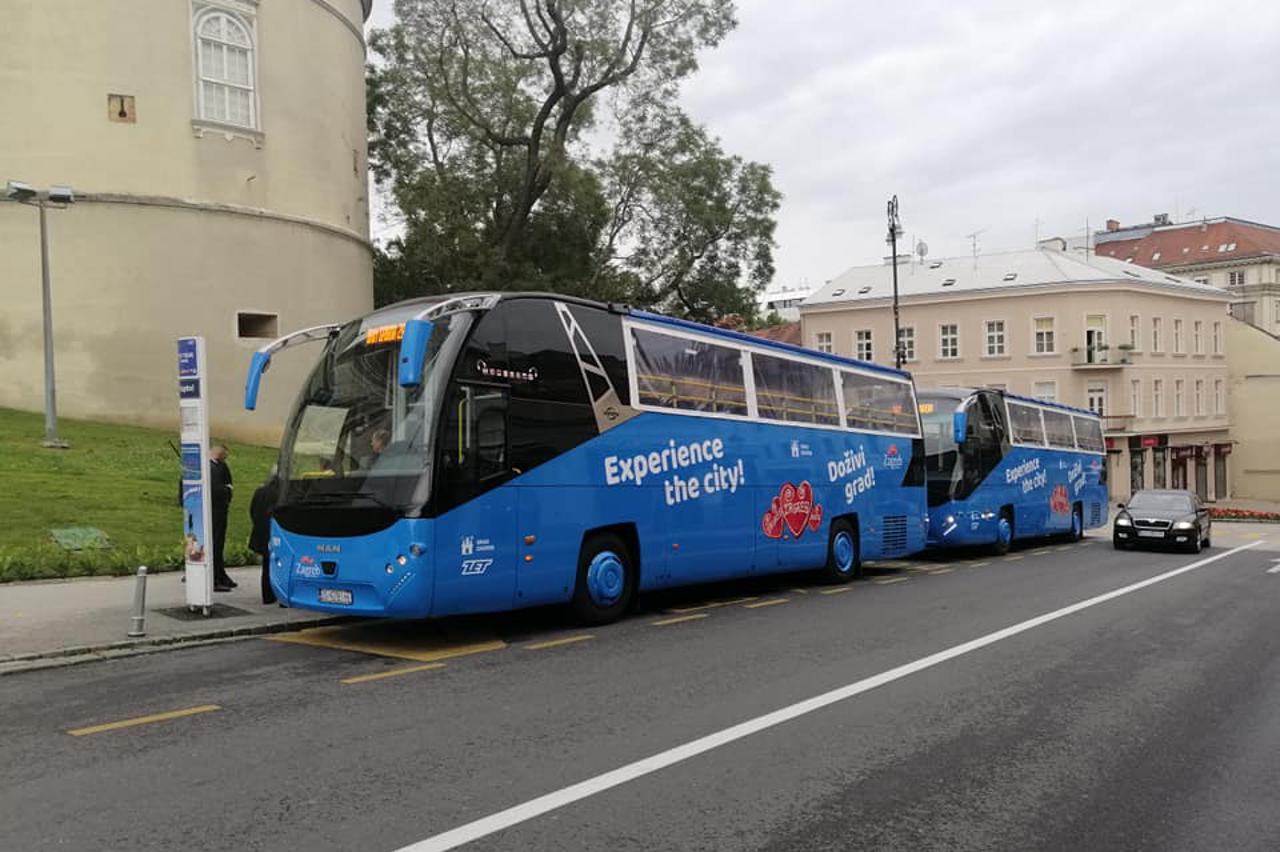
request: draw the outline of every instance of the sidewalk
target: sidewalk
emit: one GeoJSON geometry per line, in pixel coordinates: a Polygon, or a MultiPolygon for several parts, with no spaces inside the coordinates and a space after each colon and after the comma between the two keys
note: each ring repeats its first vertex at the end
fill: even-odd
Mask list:
{"type": "Polygon", "coordinates": [[[228,593],[215,593],[212,617],[186,612],[182,571],[152,575],[147,581],[145,638],[128,638],[136,577],[92,578],[0,584],[0,674],[146,652],[167,645],[301,629],[340,620],[309,611],[262,605],[260,594],[260,567],[230,568],[229,572],[240,586],[228,593]]]}

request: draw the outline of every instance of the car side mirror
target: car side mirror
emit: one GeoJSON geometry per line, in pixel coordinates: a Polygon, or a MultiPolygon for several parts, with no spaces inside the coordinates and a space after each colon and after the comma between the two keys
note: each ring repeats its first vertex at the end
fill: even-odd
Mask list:
{"type": "Polygon", "coordinates": [[[400,343],[399,362],[399,385],[407,388],[416,387],[421,384],[425,357],[433,327],[429,320],[421,319],[411,319],[405,323],[405,330],[400,343]]]}
{"type": "Polygon", "coordinates": [[[964,443],[967,432],[967,412],[963,410],[958,410],[953,413],[953,440],[958,446],[964,443]]]}
{"type": "Polygon", "coordinates": [[[1120,510],[1124,510],[1125,508],[1125,503],[1121,502],[1117,504],[1117,509],[1120,510]]]}

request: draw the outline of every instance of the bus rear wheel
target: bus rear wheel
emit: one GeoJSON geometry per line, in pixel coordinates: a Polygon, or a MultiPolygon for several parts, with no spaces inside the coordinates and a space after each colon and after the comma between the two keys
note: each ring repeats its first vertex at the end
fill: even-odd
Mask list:
{"type": "Polygon", "coordinates": [[[571,604],[576,620],[586,625],[599,625],[616,621],[626,613],[632,602],[637,584],[637,575],[634,558],[624,541],[614,533],[594,533],[585,540],[580,552],[576,584],[571,604]]]}
{"type": "Polygon", "coordinates": [[[992,547],[995,555],[1003,555],[1008,553],[1011,547],[1014,533],[1013,518],[1008,509],[1002,509],[999,515],[996,527],[996,537],[992,547]]]}
{"type": "Polygon", "coordinates": [[[822,573],[823,580],[830,583],[846,583],[861,575],[861,564],[858,537],[851,522],[846,519],[839,519],[832,524],[830,532],[827,563],[822,573]]]}

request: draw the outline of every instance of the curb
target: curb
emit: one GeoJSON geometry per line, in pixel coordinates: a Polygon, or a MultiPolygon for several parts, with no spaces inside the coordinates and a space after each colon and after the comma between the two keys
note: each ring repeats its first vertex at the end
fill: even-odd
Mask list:
{"type": "Polygon", "coordinates": [[[334,616],[321,618],[224,628],[191,633],[61,648],[0,657],[0,677],[23,672],[158,652],[190,645],[209,644],[277,633],[294,632],[305,629],[349,623],[359,619],[347,616],[334,616]]]}

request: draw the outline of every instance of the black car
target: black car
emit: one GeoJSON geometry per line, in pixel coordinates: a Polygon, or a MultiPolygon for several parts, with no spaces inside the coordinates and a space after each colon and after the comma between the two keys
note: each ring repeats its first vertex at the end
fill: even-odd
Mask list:
{"type": "Polygon", "coordinates": [[[1174,545],[1196,553],[1211,544],[1211,522],[1208,511],[1196,494],[1183,490],[1140,490],[1133,495],[1128,504],[1121,503],[1113,525],[1113,541],[1115,548],[1120,549],[1142,544],[1174,545]]]}

